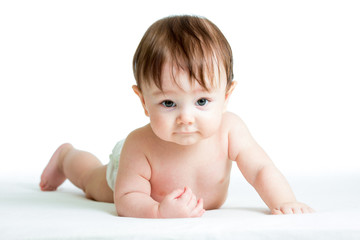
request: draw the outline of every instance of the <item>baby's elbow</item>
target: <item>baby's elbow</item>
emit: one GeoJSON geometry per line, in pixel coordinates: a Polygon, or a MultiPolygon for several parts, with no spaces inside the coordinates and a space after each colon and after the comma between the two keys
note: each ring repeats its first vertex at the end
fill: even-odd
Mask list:
{"type": "Polygon", "coordinates": [[[117,210],[117,216],[120,217],[124,217],[123,213],[122,215],[121,212],[117,210]]]}
{"type": "Polygon", "coordinates": [[[120,217],[124,217],[125,216],[123,210],[120,206],[121,205],[115,202],[115,206],[117,215],[120,217]]]}
{"type": "Polygon", "coordinates": [[[123,202],[124,200],[123,195],[115,194],[114,201],[115,206],[117,215],[120,217],[125,217],[126,215],[124,207],[125,204],[123,202]]]}

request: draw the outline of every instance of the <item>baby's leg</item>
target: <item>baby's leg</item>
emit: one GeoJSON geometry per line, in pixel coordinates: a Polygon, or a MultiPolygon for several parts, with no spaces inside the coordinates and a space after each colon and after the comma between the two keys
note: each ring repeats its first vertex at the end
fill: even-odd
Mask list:
{"type": "Polygon", "coordinates": [[[100,161],[93,155],[87,152],[75,149],[71,144],[62,144],[55,152],[43,172],[41,176],[40,188],[44,191],[51,191],[56,190],[67,178],[76,186],[82,189],[86,193],[86,197],[96,200],[96,201],[113,202],[113,192],[109,187],[106,180],[106,165],[102,165],[100,161]]]}

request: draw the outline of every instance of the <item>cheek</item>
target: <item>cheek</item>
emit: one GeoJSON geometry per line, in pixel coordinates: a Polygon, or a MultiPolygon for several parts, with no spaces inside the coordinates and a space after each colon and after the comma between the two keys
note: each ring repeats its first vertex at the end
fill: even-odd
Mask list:
{"type": "Polygon", "coordinates": [[[209,129],[209,131],[213,131],[214,132],[218,130],[221,124],[224,111],[224,101],[219,101],[221,102],[217,102],[216,106],[213,106],[212,110],[209,112],[204,121],[206,121],[209,129]]]}
{"type": "Polygon", "coordinates": [[[219,128],[221,123],[222,117],[222,112],[220,112],[216,110],[216,111],[209,112],[205,114],[200,118],[199,117],[199,122],[198,126],[202,128],[203,132],[207,135],[211,135],[216,132],[219,128]]]}
{"type": "Polygon", "coordinates": [[[169,129],[171,128],[169,118],[166,118],[160,114],[154,113],[155,114],[150,114],[150,124],[154,132],[158,137],[163,138],[164,138],[169,129]]]}

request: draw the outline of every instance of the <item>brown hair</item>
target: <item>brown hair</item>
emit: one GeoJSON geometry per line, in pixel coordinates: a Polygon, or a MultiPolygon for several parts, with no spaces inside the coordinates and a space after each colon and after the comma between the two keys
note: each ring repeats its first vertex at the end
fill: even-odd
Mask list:
{"type": "Polygon", "coordinates": [[[233,79],[233,63],[231,47],[217,26],[205,18],[184,15],[186,16],[173,16],[161,19],[151,25],[144,35],[134,55],[133,62],[133,71],[138,86],[140,90],[143,83],[149,84],[152,82],[162,91],[161,75],[163,67],[167,61],[170,61],[171,65],[188,72],[191,81],[196,80],[201,86],[208,90],[205,77],[209,77],[212,85],[214,85],[214,80],[215,64],[220,75],[220,68],[223,67],[225,71],[227,80],[227,90],[233,79]]]}

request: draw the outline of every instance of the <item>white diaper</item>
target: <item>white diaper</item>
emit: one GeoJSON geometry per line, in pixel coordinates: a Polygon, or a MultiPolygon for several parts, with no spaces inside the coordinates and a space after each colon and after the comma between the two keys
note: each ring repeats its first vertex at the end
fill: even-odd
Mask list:
{"type": "Polygon", "coordinates": [[[112,190],[114,190],[115,184],[116,179],[119,165],[120,156],[123,145],[123,144],[125,140],[120,140],[115,146],[112,151],[112,154],[108,155],[110,160],[107,166],[106,177],[107,182],[109,186],[112,190]]]}

